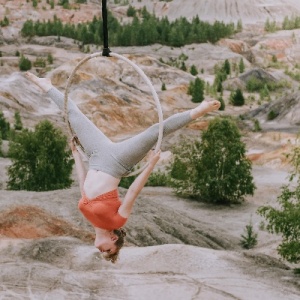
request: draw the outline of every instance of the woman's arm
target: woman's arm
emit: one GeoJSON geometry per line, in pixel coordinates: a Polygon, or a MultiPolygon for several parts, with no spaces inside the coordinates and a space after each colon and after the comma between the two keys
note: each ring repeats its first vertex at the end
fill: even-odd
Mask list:
{"type": "Polygon", "coordinates": [[[120,207],[118,211],[121,216],[125,218],[128,218],[132,210],[135,201],[137,197],[145,185],[149,177],[160,157],[160,151],[156,152],[158,153],[153,154],[149,161],[149,163],[147,167],[140,174],[134,181],[129,188],[120,207]]]}
{"type": "Polygon", "coordinates": [[[83,162],[80,154],[77,149],[73,138],[71,142],[70,141],[70,145],[72,152],[73,157],[75,162],[76,170],[79,182],[81,194],[83,197],[83,187],[85,180],[87,172],[85,166],[83,162]]]}

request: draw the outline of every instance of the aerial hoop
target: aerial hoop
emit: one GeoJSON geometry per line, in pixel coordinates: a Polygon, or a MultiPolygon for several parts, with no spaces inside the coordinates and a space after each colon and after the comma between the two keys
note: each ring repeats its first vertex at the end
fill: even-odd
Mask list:
{"type": "MultiPolygon", "coordinates": [[[[159,151],[161,146],[163,135],[163,115],[161,105],[157,94],[150,80],[141,69],[134,63],[130,60],[123,56],[109,51],[109,56],[117,58],[124,61],[133,67],[136,71],[144,80],[150,89],[156,105],[158,116],[159,122],[159,127],[158,138],[157,143],[155,149],[155,153],[159,151]]],[[[72,81],[78,69],[86,62],[91,59],[96,57],[103,56],[103,53],[98,52],[90,55],[82,59],[76,66],[73,70],[67,81],[65,90],[64,99],[64,118],[69,130],[70,136],[74,136],[74,133],[68,119],[68,109],[67,111],[68,103],[68,96],[72,81]]],[[[124,176],[127,177],[137,175],[147,167],[148,163],[147,162],[144,166],[124,176]]],[[[84,152],[83,146],[79,144],[79,145],[84,152]]]]}

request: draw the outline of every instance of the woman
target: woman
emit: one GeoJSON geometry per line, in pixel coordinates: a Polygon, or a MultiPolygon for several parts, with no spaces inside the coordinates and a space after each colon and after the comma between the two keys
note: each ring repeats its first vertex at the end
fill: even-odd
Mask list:
{"type": "MultiPolygon", "coordinates": [[[[120,248],[123,246],[126,233],[122,227],[126,222],[132,210],[135,201],[160,157],[160,151],[156,153],[151,153],[147,167],[143,170],[130,186],[122,202],[119,198],[117,189],[121,179],[125,175],[150,151],[157,141],[159,124],[155,124],[136,136],[117,143],[111,141],[82,113],[73,101],[68,100],[68,115],[71,126],[89,158],[89,167],[87,172],[73,139],[70,144],[76,167],[82,197],[79,202],[79,209],[89,222],[95,227],[95,247],[105,254],[106,259],[114,263],[117,259],[120,248]]],[[[219,109],[221,103],[217,101],[203,101],[198,107],[172,116],[164,121],[164,136],[184,126],[193,120],[211,111],[219,109]]],[[[25,76],[38,86],[57,104],[60,109],[64,110],[64,95],[51,85],[51,80],[44,78],[39,78],[28,72],[25,76]]]]}

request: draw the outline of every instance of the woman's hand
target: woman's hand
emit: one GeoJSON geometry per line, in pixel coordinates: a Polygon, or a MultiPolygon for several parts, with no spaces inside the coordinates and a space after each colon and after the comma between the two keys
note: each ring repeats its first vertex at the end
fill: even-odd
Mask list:
{"type": "Polygon", "coordinates": [[[150,153],[148,160],[149,165],[153,167],[154,167],[160,158],[161,150],[157,151],[156,153],[152,150],[150,153]]]}
{"type": "Polygon", "coordinates": [[[70,142],[69,141],[69,145],[70,147],[72,152],[77,152],[76,141],[78,140],[77,136],[73,136],[70,142]]]}

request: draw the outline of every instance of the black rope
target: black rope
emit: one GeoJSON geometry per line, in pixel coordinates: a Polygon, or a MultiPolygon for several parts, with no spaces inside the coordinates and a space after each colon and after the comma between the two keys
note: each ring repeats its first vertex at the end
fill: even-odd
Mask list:
{"type": "Polygon", "coordinates": [[[107,2],[106,0],[102,0],[102,10],[103,28],[103,40],[104,46],[102,54],[104,56],[109,56],[110,50],[108,44],[108,27],[107,20],[108,16],[107,11],[107,2]]]}

